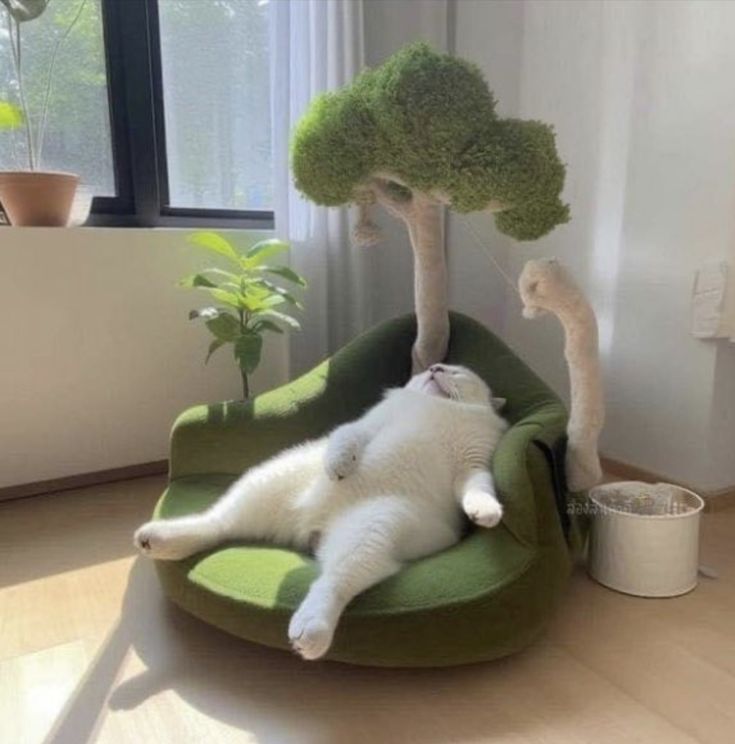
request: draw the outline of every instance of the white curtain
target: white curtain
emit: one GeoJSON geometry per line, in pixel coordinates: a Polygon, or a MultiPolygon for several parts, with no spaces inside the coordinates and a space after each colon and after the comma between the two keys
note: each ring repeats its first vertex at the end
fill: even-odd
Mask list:
{"type": "Polygon", "coordinates": [[[352,248],[350,240],[351,218],[348,210],[317,207],[300,196],[293,186],[289,162],[289,142],[292,129],[314,96],[322,91],[338,89],[352,80],[364,64],[364,25],[362,0],[271,0],[270,7],[274,175],[276,234],[291,243],[291,265],[309,280],[301,331],[291,334],[290,372],[292,376],[306,370],[338,348],[370,323],[368,302],[370,282],[369,249],[352,248]]]}

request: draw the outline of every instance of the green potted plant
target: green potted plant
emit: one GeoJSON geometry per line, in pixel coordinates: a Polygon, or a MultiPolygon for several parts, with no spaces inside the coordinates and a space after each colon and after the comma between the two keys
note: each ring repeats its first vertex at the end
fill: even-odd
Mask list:
{"type": "Polygon", "coordinates": [[[17,171],[0,171],[0,200],[12,225],[21,226],[35,225],[48,226],[65,226],[68,221],[79,179],[75,174],[40,170],[40,155],[42,148],[54,71],[58,51],[79,20],[87,0],[81,0],[78,8],[69,24],[60,36],[52,53],[47,74],[43,106],[35,128],[30,115],[24,81],[22,34],[23,25],[40,17],[48,6],[50,0],[1,0],[5,13],[10,47],[16,78],[19,107],[8,101],[0,101],[0,128],[11,129],[24,128],[28,169],[17,171]]]}
{"type": "Polygon", "coordinates": [[[302,309],[302,303],[278,281],[285,281],[299,288],[306,288],[306,281],[288,266],[268,263],[268,259],[287,250],[288,244],[275,239],[260,241],[242,253],[220,234],[212,232],[197,232],[188,237],[191,243],[225,260],[228,268],[212,267],[182,279],[179,286],[206,291],[215,303],[189,312],[189,319],[201,319],[214,338],[210,343],[205,363],[223,346],[232,345],[234,357],[240,370],[244,400],[250,397],[250,377],[260,363],[264,335],[268,332],[282,334],[285,327],[300,329],[300,323],[284,309],[302,309]]]}

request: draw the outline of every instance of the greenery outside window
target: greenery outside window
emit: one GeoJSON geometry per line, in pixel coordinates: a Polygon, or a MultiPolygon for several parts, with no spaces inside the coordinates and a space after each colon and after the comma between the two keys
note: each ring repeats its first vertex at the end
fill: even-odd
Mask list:
{"type": "MultiPolygon", "coordinates": [[[[220,226],[266,228],[273,227],[270,115],[268,0],[52,0],[42,16],[22,25],[25,85],[30,120],[36,131],[45,130],[39,168],[79,173],[82,188],[94,196],[89,224],[145,226],[220,226]],[[46,74],[57,43],[78,12],[80,17],[58,49],[51,86],[46,74]],[[41,121],[47,95],[47,116],[41,121]]],[[[16,102],[18,95],[7,29],[0,23],[0,99],[16,102]]],[[[0,137],[0,170],[27,168],[27,147],[20,129],[0,137]]]]}

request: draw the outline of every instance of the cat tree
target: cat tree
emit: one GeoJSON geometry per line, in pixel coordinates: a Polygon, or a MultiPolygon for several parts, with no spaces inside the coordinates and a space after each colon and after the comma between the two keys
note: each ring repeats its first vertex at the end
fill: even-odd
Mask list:
{"type": "MultiPolygon", "coordinates": [[[[356,243],[369,244],[379,239],[379,230],[369,217],[372,206],[378,203],[406,224],[413,250],[417,336],[411,353],[414,373],[446,358],[449,337],[448,280],[442,228],[442,209],[447,207],[459,212],[492,211],[498,230],[520,241],[536,240],[569,219],[569,207],[560,200],[566,169],[557,155],[552,127],[541,122],[498,117],[494,97],[477,66],[455,57],[438,53],[422,42],[404,48],[379,67],[364,72],[349,86],[316,98],[294,132],[292,158],[296,186],[308,199],[325,206],[356,204],[360,214],[353,236],[356,243]]],[[[568,478],[574,490],[588,489],[600,479],[597,439],[603,418],[595,316],[585,299],[585,313],[559,315],[567,335],[567,356],[572,384],[568,478]],[[584,353],[574,353],[580,333],[587,339],[584,353]]],[[[580,290],[570,281],[557,283],[551,312],[582,297],[580,290]]]]}

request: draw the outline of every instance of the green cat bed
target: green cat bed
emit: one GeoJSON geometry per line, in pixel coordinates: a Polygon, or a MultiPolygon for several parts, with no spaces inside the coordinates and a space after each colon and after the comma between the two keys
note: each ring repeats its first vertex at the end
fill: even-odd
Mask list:
{"type": "MultiPolygon", "coordinates": [[[[326,659],[366,665],[402,667],[444,666],[493,659],[516,652],[530,643],[545,625],[565,585],[571,567],[563,494],[553,453],[563,441],[566,413],[558,398],[506,346],[479,323],[453,313],[448,361],[468,366],[487,380],[495,394],[508,400],[504,413],[512,424],[494,455],[493,472],[506,512],[501,526],[493,529],[472,529],[458,545],[415,563],[361,595],[347,608],[326,659]]],[[[362,335],[325,362],[292,383],[247,402],[194,407],[177,419],[172,434],[170,484],[156,508],[156,517],[174,517],[201,510],[213,502],[244,469],[297,442],[322,435],[337,424],[355,418],[379,399],[384,387],[402,385],[410,376],[411,348],[417,331],[413,316],[387,322],[362,335]]],[[[287,625],[318,571],[313,557],[267,545],[232,544],[177,562],[155,563],[165,593],[180,607],[207,622],[250,641],[287,650],[287,625]]]]}

